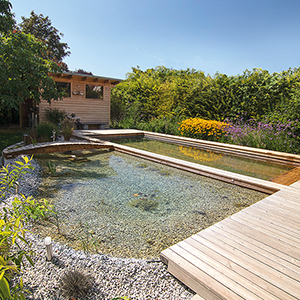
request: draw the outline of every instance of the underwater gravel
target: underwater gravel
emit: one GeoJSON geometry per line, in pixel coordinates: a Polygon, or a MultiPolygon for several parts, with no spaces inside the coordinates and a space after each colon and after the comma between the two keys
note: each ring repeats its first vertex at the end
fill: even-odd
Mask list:
{"type": "MultiPolygon", "coordinates": [[[[39,236],[28,232],[26,239],[32,243],[32,249],[36,252],[33,258],[34,264],[32,267],[27,261],[22,275],[25,289],[29,290],[31,294],[26,295],[26,299],[38,299],[42,300],[47,299],[65,299],[61,293],[61,279],[66,272],[76,270],[88,274],[92,277],[92,287],[89,293],[85,299],[100,299],[107,300],[117,296],[126,296],[133,300],[154,299],[160,300],[167,299],[190,299],[195,294],[166,271],[167,267],[160,261],[150,261],[139,259],[127,259],[117,258],[102,254],[86,254],[59,243],[53,242],[54,257],[51,262],[46,261],[44,241],[39,236]]],[[[37,188],[41,182],[39,165],[34,161],[31,162],[35,169],[30,173],[26,174],[20,182],[20,187],[19,192],[27,196],[34,195],[37,188]]],[[[14,198],[11,194],[10,199],[14,198]]]]}

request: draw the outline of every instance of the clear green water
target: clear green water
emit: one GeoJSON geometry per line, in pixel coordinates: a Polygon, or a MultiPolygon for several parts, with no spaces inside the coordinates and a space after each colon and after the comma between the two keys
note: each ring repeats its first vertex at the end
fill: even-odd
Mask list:
{"type": "Polygon", "coordinates": [[[114,140],[113,142],[159,154],[184,160],[216,168],[241,174],[265,180],[269,180],[292,169],[292,166],[282,165],[250,159],[219,153],[188,147],[168,143],[154,140],[148,140],[144,138],[139,139],[126,139],[114,140]]]}
{"type": "Polygon", "coordinates": [[[91,250],[119,257],[150,258],[157,258],[162,250],[235,213],[245,207],[265,198],[265,194],[165,166],[115,152],[102,151],[98,150],[44,155],[36,155],[35,157],[42,167],[43,178],[39,193],[39,197],[45,197],[53,202],[58,212],[61,233],[57,234],[57,228],[50,224],[37,228],[42,235],[50,235],[55,240],[60,240],[75,248],[91,250]],[[50,160],[52,167],[52,174],[48,166],[50,160]],[[76,159],[72,160],[71,155],[76,155],[76,159]]]}

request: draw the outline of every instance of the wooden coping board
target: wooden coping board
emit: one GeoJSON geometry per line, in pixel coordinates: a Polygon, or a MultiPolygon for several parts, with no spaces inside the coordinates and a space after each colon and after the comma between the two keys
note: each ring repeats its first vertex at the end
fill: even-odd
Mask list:
{"type": "Polygon", "coordinates": [[[284,188],[280,191],[272,195],[210,227],[161,252],[161,258],[168,266],[168,271],[193,290],[204,299],[279,299],[290,300],[300,299],[300,188],[300,181],[291,188],[284,188]]]}

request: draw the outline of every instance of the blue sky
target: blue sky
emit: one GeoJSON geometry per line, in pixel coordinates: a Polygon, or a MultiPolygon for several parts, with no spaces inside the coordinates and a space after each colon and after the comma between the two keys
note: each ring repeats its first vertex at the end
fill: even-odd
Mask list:
{"type": "Polygon", "coordinates": [[[63,41],[68,43],[71,54],[65,61],[71,70],[82,68],[97,75],[124,79],[127,72],[131,72],[131,67],[139,66],[143,70],[163,65],[169,68],[180,69],[192,68],[203,71],[207,74],[213,75],[217,72],[229,75],[242,74],[245,69],[261,68],[273,73],[300,66],[300,0],[152,0],[46,0],[10,0],[18,23],[21,21],[21,16],[29,17],[31,10],[49,17],[56,28],[64,34],[63,41]]]}

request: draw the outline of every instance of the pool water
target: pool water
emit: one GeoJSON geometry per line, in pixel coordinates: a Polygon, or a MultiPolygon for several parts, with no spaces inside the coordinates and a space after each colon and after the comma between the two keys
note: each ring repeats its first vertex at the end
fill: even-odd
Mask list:
{"type": "Polygon", "coordinates": [[[189,147],[172,144],[155,140],[150,140],[143,138],[137,139],[127,139],[113,140],[113,142],[135,148],[184,160],[191,162],[202,164],[206,166],[217,168],[265,180],[269,180],[290,170],[295,167],[288,165],[283,165],[251,159],[220,153],[189,147]]]}
{"type": "Polygon", "coordinates": [[[49,235],[55,240],[60,240],[74,248],[94,251],[118,257],[149,258],[157,258],[162,250],[235,213],[245,207],[265,198],[266,194],[222,182],[158,164],[113,151],[96,150],[58,154],[36,155],[35,158],[43,168],[43,178],[38,197],[45,197],[52,201],[57,210],[61,233],[57,234],[57,229],[54,225],[41,226],[39,230],[44,236],[49,235]]]}

